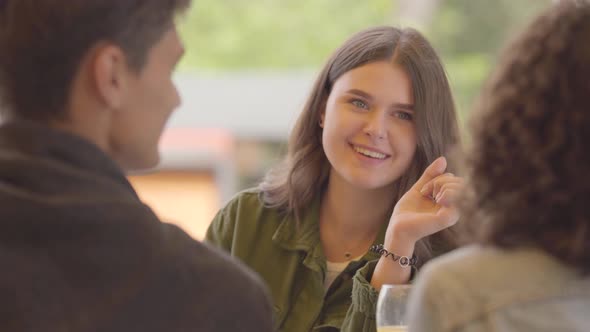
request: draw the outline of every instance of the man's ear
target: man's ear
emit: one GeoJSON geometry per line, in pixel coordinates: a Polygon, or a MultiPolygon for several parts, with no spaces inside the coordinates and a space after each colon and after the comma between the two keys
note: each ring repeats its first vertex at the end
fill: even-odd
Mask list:
{"type": "Polygon", "coordinates": [[[96,88],[97,97],[101,99],[106,106],[112,109],[119,109],[124,102],[129,82],[129,78],[130,72],[125,54],[122,49],[112,44],[104,44],[96,48],[94,54],[91,71],[93,74],[93,81],[96,88]]]}

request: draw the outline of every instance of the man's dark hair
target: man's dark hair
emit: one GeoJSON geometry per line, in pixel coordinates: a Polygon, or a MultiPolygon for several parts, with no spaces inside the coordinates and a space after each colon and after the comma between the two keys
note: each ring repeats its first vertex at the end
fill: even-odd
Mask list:
{"type": "Polygon", "coordinates": [[[74,77],[82,60],[89,50],[101,42],[113,43],[123,50],[132,69],[139,72],[145,63],[148,52],[173,23],[176,14],[187,9],[191,0],[0,0],[0,108],[5,116],[41,121],[46,121],[63,116],[74,77]]]}

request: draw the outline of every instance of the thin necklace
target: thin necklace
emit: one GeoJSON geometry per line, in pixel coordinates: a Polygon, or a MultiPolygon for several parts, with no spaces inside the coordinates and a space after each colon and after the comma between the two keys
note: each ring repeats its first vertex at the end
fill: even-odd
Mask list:
{"type": "MultiPolygon", "coordinates": [[[[346,260],[351,261],[349,260],[353,259],[351,250],[358,248],[358,246],[355,248],[353,248],[348,250],[344,252],[344,256],[346,260]]],[[[366,254],[366,251],[368,251],[368,247],[367,249],[365,252],[366,254]]],[[[371,242],[372,244],[372,241],[371,242]]]]}

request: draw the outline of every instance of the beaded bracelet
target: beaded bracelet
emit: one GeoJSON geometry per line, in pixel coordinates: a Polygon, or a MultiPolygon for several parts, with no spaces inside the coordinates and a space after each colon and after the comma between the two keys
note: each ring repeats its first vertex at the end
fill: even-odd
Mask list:
{"type": "Polygon", "coordinates": [[[392,260],[399,263],[404,268],[409,266],[414,267],[416,266],[418,260],[416,256],[417,255],[412,255],[411,259],[406,256],[400,256],[393,254],[395,253],[390,252],[383,247],[383,244],[377,244],[379,245],[375,245],[371,246],[370,251],[386,257],[391,256],[392,260]]]}

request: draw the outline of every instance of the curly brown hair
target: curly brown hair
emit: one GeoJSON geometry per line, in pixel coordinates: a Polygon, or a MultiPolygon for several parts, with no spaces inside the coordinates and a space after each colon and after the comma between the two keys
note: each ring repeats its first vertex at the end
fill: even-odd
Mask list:
{"type": "Polygon", "coordinates": [[[53,0],[4,0],[0,5],[0,107],[3,116],[23,118],[31,120],[46,121],[63,116],[69,98],[70,86],[80,63],[87,52],[99,42],[113,43],[124,51],[133,70],[138,72],[142,69],[148,53],[151,48],[171,26],[176,13],[186,10],[192,0],[91,0],[75,1],[53,0]]]}
{"type": "Polygon", "coordinates": [[[467,156],[466,171],[470,184],[470,196],[464,208],[464,217],[468,220],[479,220],[477,234],[478,242],[506,248],[521,246],[536,246],[583,273],[590,272],[590,176],[590,155],[587,149],[590,138],[590,9],[589,3],[561,2],[534,20],[525,31],[507,49],[482,94],[471,124],[473,138],[467,156]]]}

